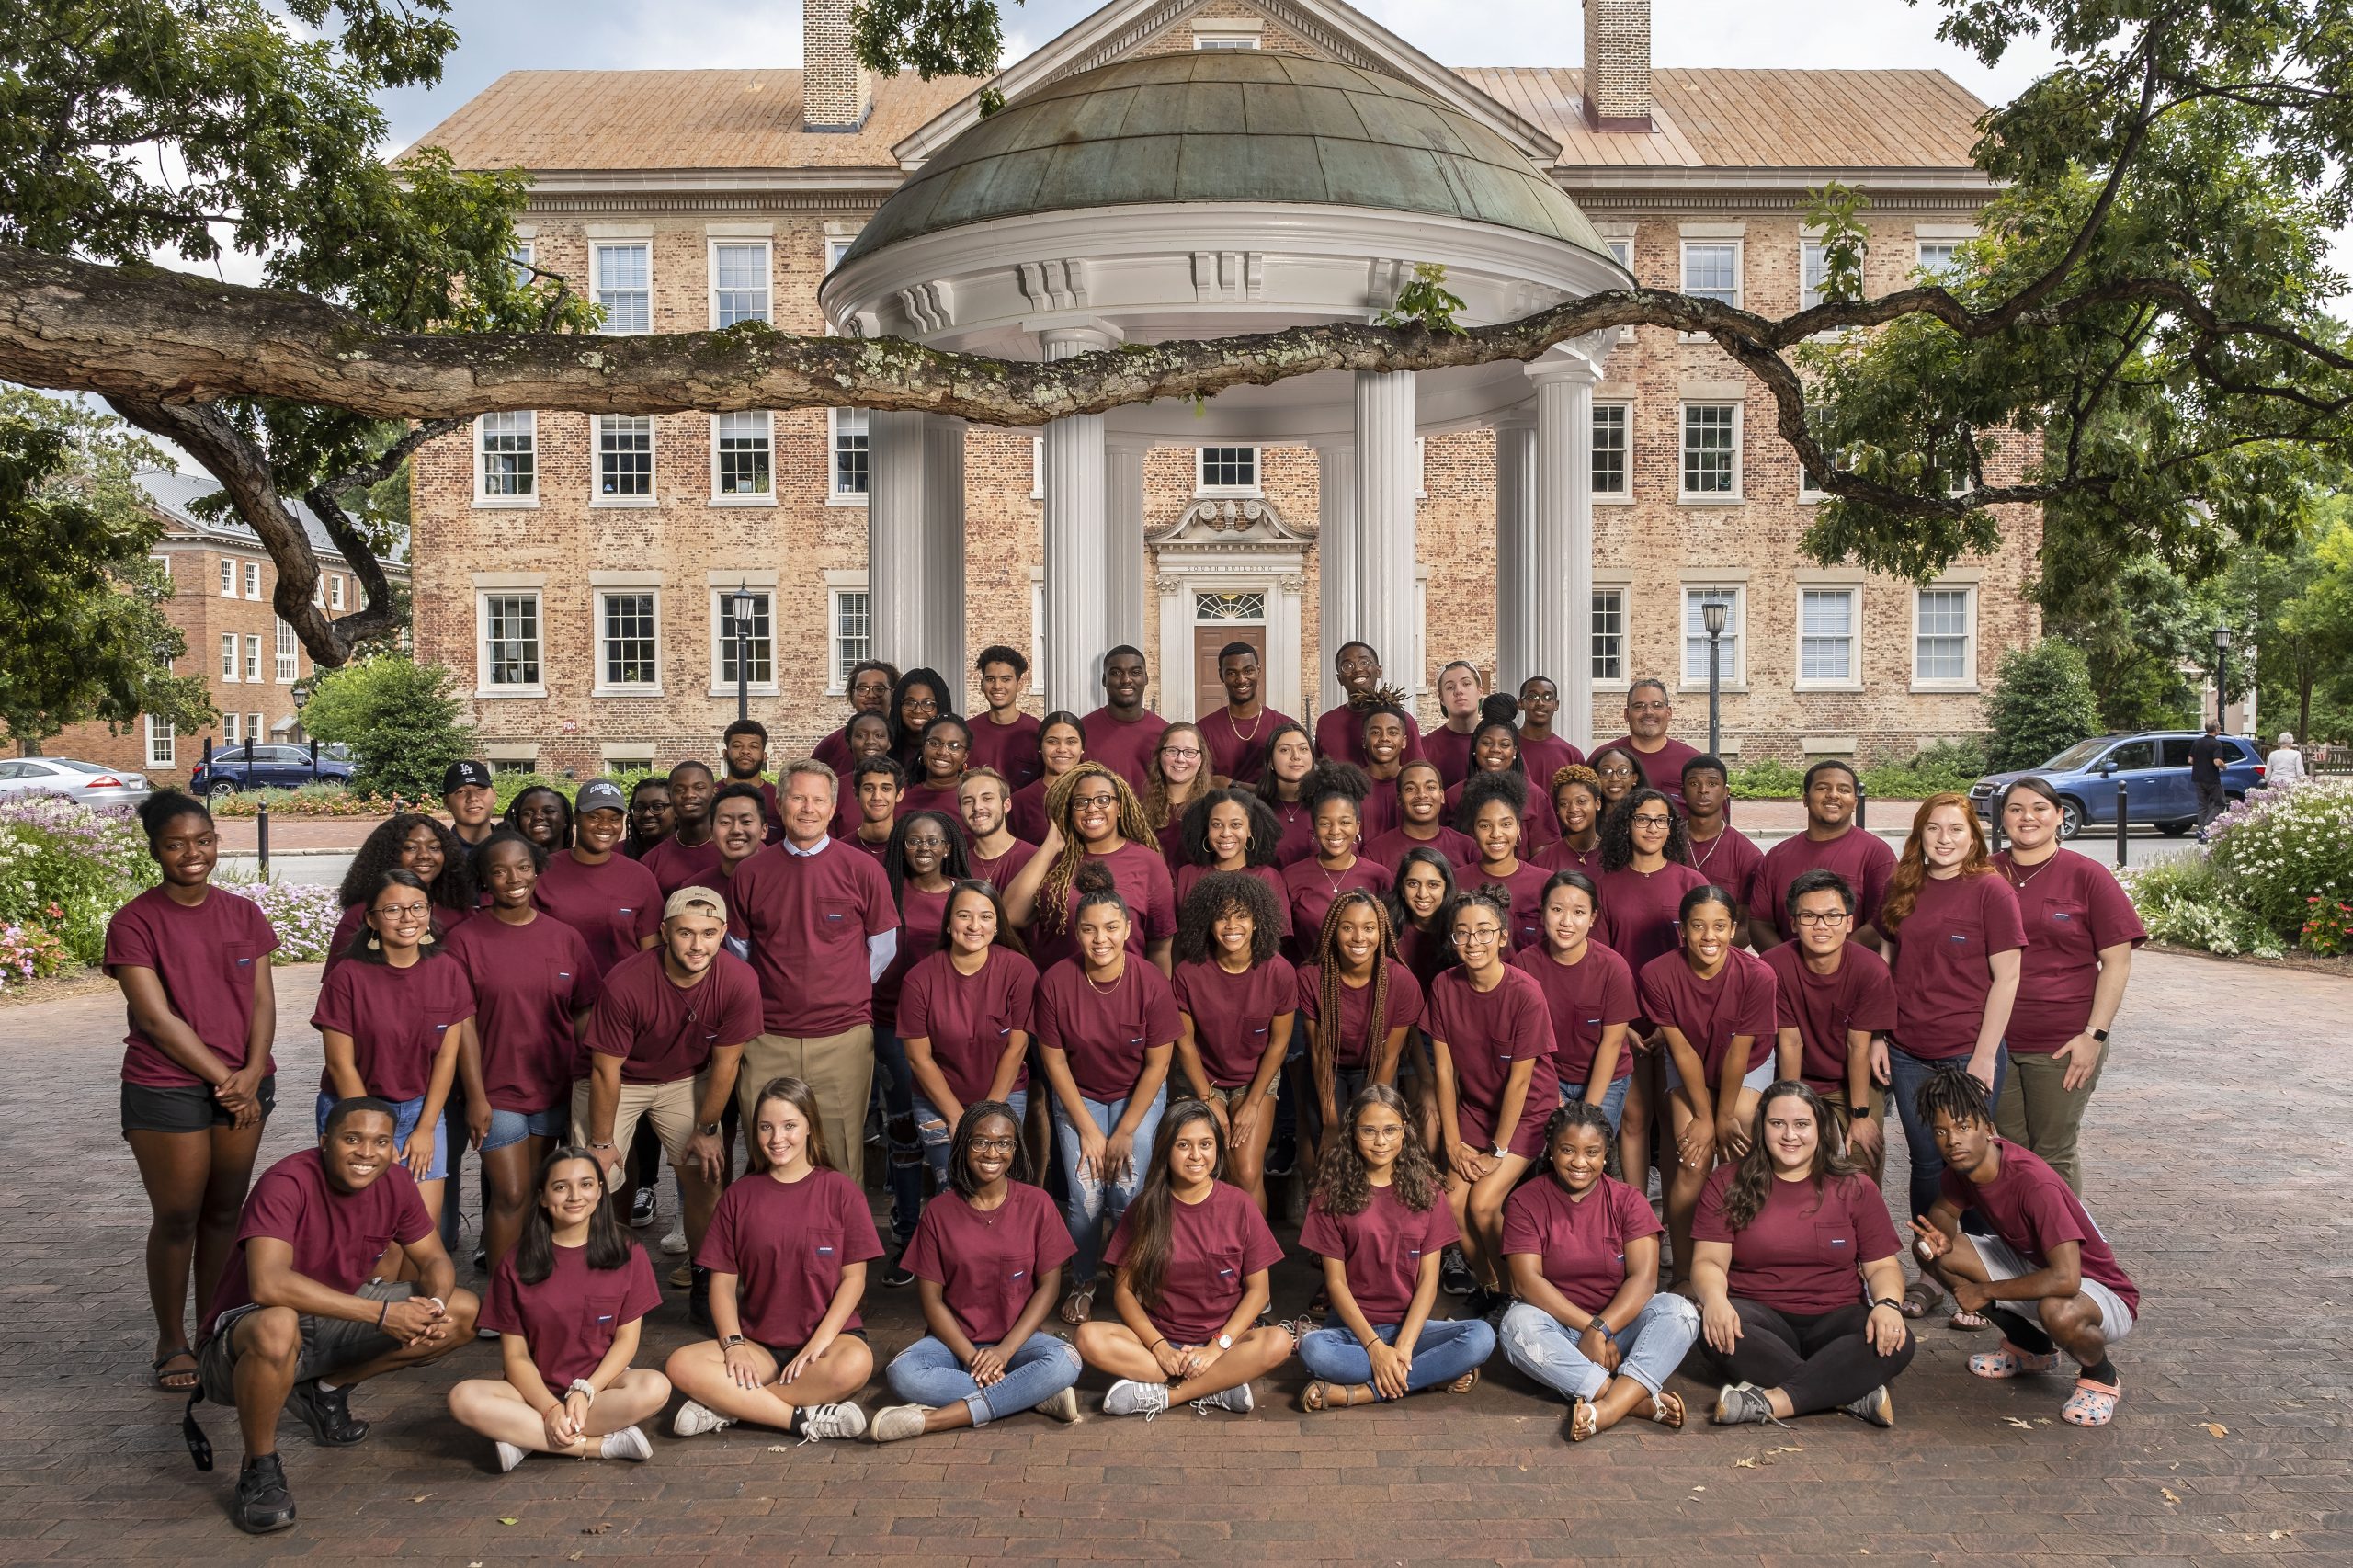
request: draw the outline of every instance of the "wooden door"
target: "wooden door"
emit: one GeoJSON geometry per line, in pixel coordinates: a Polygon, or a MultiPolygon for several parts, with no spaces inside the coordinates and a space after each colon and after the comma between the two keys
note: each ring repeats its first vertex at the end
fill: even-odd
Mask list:
{"type": "Polygon", "coordinates": [[[1206,713],[1225,701],[1218,670],[1220,650],[1234,642],[1248,642],[1257,653],[1263,671],[1267,662],[1267,629],[1264,624],[1213,620],[1195,624],[1194,642],[1196,710],[1206,713]]]}

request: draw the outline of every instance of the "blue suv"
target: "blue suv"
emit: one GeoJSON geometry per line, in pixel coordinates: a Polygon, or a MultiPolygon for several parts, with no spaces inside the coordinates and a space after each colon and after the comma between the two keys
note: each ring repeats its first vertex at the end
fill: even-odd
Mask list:
{"type": "Polygon", "coordinates": [[[350,762],[335,759],[322,746],[314,773],[309,746],[275,743],[252,744],[250,750],[243,744],[214,751],[209,764],[199,764],[190,770],[189,790],[196,793],[217,796],[232,794],[247,788],[294,788],[313,782],[347,785],[355,768],[350,762]]]}
{"type": "MultiPolygon", "coordinates": [[[[2069,838],[2091,824],[2115,824],[2117,784],[2127,785],[2127,825],[2154,825],[2170,835],[2187,834],[2197,825],[2197,800],[2189,771],[2190,747],[2199,732],[2176,731],[2097,737],[2079,742],[2037,767],[1991,775],[1977,781],[1968,793],[1978,814],[1991,824],[2002,789],[2018,778],[2039,777],[2049,782],[2060,795],[2063,810],[2062,838],[2069,838]]],[[[2221,735],[2227,752],[2222,779],[2227,801],[2234,802],[2263,784],[2266,771],[2261,752],[2248,738],[2221,735]]]]}

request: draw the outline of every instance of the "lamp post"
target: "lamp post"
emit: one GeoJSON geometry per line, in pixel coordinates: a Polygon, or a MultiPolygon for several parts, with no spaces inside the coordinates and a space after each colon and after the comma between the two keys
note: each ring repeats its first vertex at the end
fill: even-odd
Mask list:
{"type": "Polygon", "coordinates": [[[2228,625],[2218,625],[2213,631],[2213,641],[2217,655],[2216,671],[2217,699],[2216,719],[2219,729],[2226,733],[2228,729],[2226,714],[2227,694],[2227,659],[2234,634],[2228,625]]]}
{"type": "Polygon", "coordinates": [[[1729,605],[1722,600],[1711,598],[1704,602],[1702,608],[1703,625],[1709,638],[1709,751],[1711,756],[1720,756],[1720,661],[1721,638],[1727,626],[1729,605]]]}
{"type": "Polygon", "coordinates": [[[756,603],[755,597],[749,592],[747,585],[741,585],[730,595],[729,603],[733,623],[737,676],[738,720],[748,719],[748,626],[756,603]]]}

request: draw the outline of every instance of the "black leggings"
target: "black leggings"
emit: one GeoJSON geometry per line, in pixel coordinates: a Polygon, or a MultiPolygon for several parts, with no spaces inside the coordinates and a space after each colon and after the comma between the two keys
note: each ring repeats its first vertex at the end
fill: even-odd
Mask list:
{"type": "Polygon", "coordinates": [[[1741,1321],[1742,1334],[1732,1355],[1722,1355],[1700,1340],[1709,1360],[1727,1381],[1747,1381],[1761,1389],[1781,1388],[1797,1415],[1829,1410],[1852,1402],[1900,1375],[1913,1359],[1917,1343],[1909,1332],[1894,1354],[1881,1356],[1864,1335],[1870,1308],[1859,1302],[1822,1315],[1788,1312],[1748,1300],[1734,1298],[1731,1301],[1741,1321]]]}

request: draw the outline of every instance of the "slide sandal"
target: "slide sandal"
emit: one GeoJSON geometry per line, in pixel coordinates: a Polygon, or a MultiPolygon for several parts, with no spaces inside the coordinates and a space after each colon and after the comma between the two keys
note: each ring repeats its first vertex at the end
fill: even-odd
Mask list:
{"type": "Polygon", "coordinates": [[[1995,1352],[1974,1354],[1967,1362],[1968,1370],[1974,1376],[1991,1380],[2006,1380],[2025,1376],[2045,1375],[2056,1369],[2056,1352],[2036,1355],[2024,1351],[2005,1339],[1995,1352]]]}
{"type": "Polygon", "coordinates": [[[162,1392],[184,1395],[194,1392],[198,1387],[200,1376],[194,1354],[189,1347],[183,1346],[153,1359],[151,1363],[152,1386],[162,1392]],[[184,1358],[192,1363],[188,1369],[169,1371],[164,1369],[169,1362],[184,1358]]]}
{"type": "Polygon", "coordinates": [[[2097,1383],[2088,1379],[2078,1378],[2074,1392],[2062,1407],[2061,1418],[2069,1424],[2083,1427],[2103,1426],[2111,1422],[2120,1397],[2120,1386],[2097,1383]]]}

